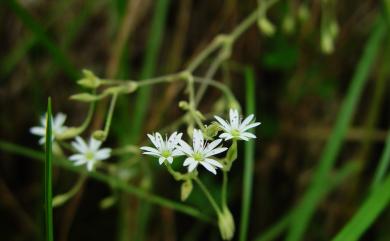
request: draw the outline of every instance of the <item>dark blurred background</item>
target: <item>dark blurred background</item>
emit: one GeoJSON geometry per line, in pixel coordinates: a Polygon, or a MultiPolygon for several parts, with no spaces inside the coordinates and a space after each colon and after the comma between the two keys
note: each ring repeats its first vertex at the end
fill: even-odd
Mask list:
{"type": "MultiPolygon", "coordinates": [[[[79,125],[83,120],[89,107],[85,104],[69,100],[69,96],[81,91],[77,82],[84,67],[105,78],[140,79],[172,73],[183,69],[218,33],[228,33],[257,7],[257,1],[223,0],[206,1],[182,0],[113,0],[55,0],[7,0],[0,2],[0,140],[40,150],[37,138],[29,133],[29,127],[38,125],[39,117],[45,112],[47,96],[52,96],[55,113],[60,111],[67,113],[67,125],[79,125]],[[163,14],[159,35],[152,27],[156,14],[163,14]],[[160,36],[161,42],[150,44],[151,36],[160,36]]],[[[280,0],[267,14],[269,20],[275,25],[276,31],[272,36],[265,36],[255,24],[235,42],[231,58],[224,62],[214,79],[226,82],[242,105],[245,106],[244,70],[250,68],[255,72],[257,119],[263,123],[257,130],[253,197],[251,211],[249,236],[252,240],[282,217],[294,206],[308,186],[312,173],[334,124],[364,48],[375,22],[385,9],[378,1],[335,1],[329,13],[338,22],[338,34],[334,41],[334,50],[325,52],[321,45],[321,18],[323,10],[321,1],[280,0]],[[286,18],[293,16],[293,27],[286,26],[286,18]]],[[[69,202],[54,211],[55,235],[59,241],[72,240],[219,240],[218,229],[191,217],[152,204],[147,212],[146,224],[142,224],[139,213],[143,201],[133,196],[111,190],[109,186],[89,179],[81,191],[69,202]],[[117,201],[107,209],[99,208],[101,200],[113,194],[117,201]]],[[[379,159],[389,126],[390,91],[388,77],[390,51],[387,38],[375,60],[337,162],[336,167],[355,161],[364,167],[357,174],[343,182],[322,201],[305,236],[307,240],[329,240],[354,213],[367,189],[379,159]]],[[[37,240],[36,233],[40,230],[42,163],[1,150],[0,158],[0,239],[10,241],[37,240]]],[[[120,96],[107,145],[113,147],[129,142],[135,144],[145,141],[145,134],[168,125],[184,113],[177,107],[178,101],[186,99],[182,84],[165,84],[154,87],[146,97],[149,101],[141,108],[146,114],[141,133],[130,140],[126,133],[131,132],[134,110],[138,100],[137,95],[120,96]]],[[[179,201],[180,185],[153,161],[153,192],[179,201]]],[[[242,162],[237,162],[230,180],[230,202],[233,214],[239,219],[241,200],[242,162]]],[[[385,211],[365,236],[365,240],[390,240],[388,229],[390,213],[385,211]]],[[[76,174],[56,167],[54,178],[54,194],[66,192],[77,180],[76,174]]],[[[209,88],[198,108],[206,114],[221,95],[217,90],[209,88]]],[[[108,102],[103,101],[98,104],[96,116],[86,134],[102,127],[108,102]]],[[[204,212],[214,215],[206,200],[196,189],[188,203],[201,207],[204,212]]],[[[132,184],[143,186],[143,165],[137,165],[130,172],[132,184]]],[[[210,175],[203,175],[204,181],[217,192],[221,180],[210,175]]],[[[207,69],[208,61],[196,72],[201,76],[207,69]]]]}

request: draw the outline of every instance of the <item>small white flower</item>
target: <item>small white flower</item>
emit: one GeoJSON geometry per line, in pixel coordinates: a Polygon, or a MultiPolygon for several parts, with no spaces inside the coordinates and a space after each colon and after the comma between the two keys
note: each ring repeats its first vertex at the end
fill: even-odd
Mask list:
{"type": "Polygon", "coordinates": [[[225,139],[225,140],[234,139],[239,139],[247,141],[251,138],[256,138],[256,137],[253,133],[247,132],[248,130],[261,124],[260,122],[249,123],[253,120],[254,116],[253,114],[252,114],[247,117],[242,121],[239,116],[238,110],[236,110],[230,109],[229,116],[230,114],[230,123],[224,120],[220,117],[218,116],[214,116],[219,123],[224,132],[218,137],[225,139]]]}
{"type": "MultiPolygon", "coordinates": [[[[65,120],[66,120],[66,116],[65,114],[60,112],[61,113],[57,113],[57,115],[53,118],[52,116],[52,137],[54,141],[55,136],[63,133],[68,127],[64,126],[65,120]]],[[[41,137],[39,140],[39,144],[44,144],[45,142],[46,130],[47,114],[45,114],[40,118],[41,126],[37,126],[30,128],[30,133],[41,137]]]]}
{"type": "Polygon", "coordinates": [[[74,165],[81,165],[86,164],[88,169],[86,170],[91,171],[96,163],[102,160],[109,158],[111,153],[111,149],[109,148],[105,148],[99,149],[100,145],[101,147],[102,142],[95,139],[91,137],[88,144],[80,137],[76,137],[74,142],[71,143],[73,147],[77,150],[78,154],[75,154],[69,157],[69,160],[74,161],[74,165]]]}
{"type": "Polygon", "coordinates": [[[216,175],[216,168],[223,168],[222,164],[215,160],[210,157],[212,156],[221,153],[228,149],[224,147],[216,147],[221,143],[222,139],[215,140],[210,143],[205,142],[202,132],[200,130],[194,129],[193,136],[193,147],[189,146],[185,141],[180,141],[180,145],[179,149],[189,157],[184,161],[183,165],[188,167],[188,172],[191,172],[200,164],[209,171],[216,175]]]}
{"type": "Polygon", "coordinates": [[[144,151],[143,154],[154,156],[159,158],[159,164],[161,165],[166,159],[169,163],[173,163],[173,158],[177,156],[183,155],[183,153],[177,149],[177,144],[178,146],[179,141],[181,141],[182,133],[173,132],[168,139],[166,136],[165,142],[163,139],[160,133],[156,133],[152,135],[150,134],[147,135],[153,144],[156,148],[154,148],[146,146],[141,147],[140,149],[144,151]]]}

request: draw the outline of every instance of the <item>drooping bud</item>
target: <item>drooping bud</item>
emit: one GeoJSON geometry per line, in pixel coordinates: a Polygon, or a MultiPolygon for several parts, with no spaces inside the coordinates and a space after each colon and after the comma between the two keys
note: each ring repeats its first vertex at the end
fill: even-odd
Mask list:
{"type": "Polygon", "coordinates": [[[183,201],[187,200],[187,199],[191,193],[193,189],[193,184],[191,180],[192,179],[188,179],[182,183],[181,188],[181,201],[183,201]]]}
{"type": "Polygon", "coordinates": [[[95,75],[92,71],[85,69],[81,72],[83,72],[84,78],[81,79],[77,81],[78,84],[84,87],[94,89],[100,86],[101,84],[101,80],[96,76],[95,75]]]}
{"type": "Polygon", "coordinates": [[[235,231],[235,226],[233,217],[230,211],[227,207],[224,207],[222,211],[222,213],[218,214],[218,225],[222,239],[225,240],[230,240],[233,238],[235,231]]]}
{"type": "Polygon", "coordinates": [[[261,17],[263,18],[258,19],[257,24],[261,32],[268,36],[268,37],[273,36],[276,31],[275,26],[265,17],[261,17]]]}

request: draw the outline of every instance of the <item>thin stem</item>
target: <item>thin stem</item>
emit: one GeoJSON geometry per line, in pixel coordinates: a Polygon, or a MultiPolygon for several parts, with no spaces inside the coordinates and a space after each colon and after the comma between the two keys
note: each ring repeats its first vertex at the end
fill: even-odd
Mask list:
{"type": "Polygon", "coordinates": [[[208,190],[206,186],[203,183],[198,177],[195,177],[194,179],[200,187],[203,192],[218,215],[220,215],[222,214],[221,210],[217,204],[215,200],[208,190]]]}
{"type": "Polygon", "coordinates": [[[197,55],[193,61],[192,60],[186,69],[186,70],[190,72],[194,72],[197,67],[214,51],[220,47],[223,42],[221,40],[220,36],[217,36],[206,48],[197,55]]]}
{"type": "Polygon", "coordinates": [[[105,125],[104,134],[105,132],[104,139],[106,139],[107,138],[111,124],[112,120],[112,118],[116,103],[118,95],[117,93],[116,93],[112,95],[112,98],[110,104],[106,121],[105,125]]]}
{"type": "Polygon", "coordinates": [[[226,208],[227,206],[227,192],[228,180],[228,176],[226,171],[223,171],[223,177],[222,194],[222,201],[221,199],[222,204],[222,208],[226,208]]]}
{"type": "Polygon", "coordinates": [[[45,160],[44,171],[45,175],[44,184],[44,193],[45,201],[44,205],[45,209],[45,241],[54,241],[53,234],[53,225],[52,202],[52,142],[53,144],[52,135],[52,114],[51,99],[49,96],[48,100],[47,113],[46,127],[45,154],[45,160]]]}
{"type": "Polygon", "coordinates": [[[65,203],[71,198],[75,195],[77,194],[77,192],[81,189],[87,178],[87,176],[86,174],[82,174],[79,178],[76,183],[68,192],[58,195],[53,198],[53,206],[56,207],[60,206],[65,203]]]}

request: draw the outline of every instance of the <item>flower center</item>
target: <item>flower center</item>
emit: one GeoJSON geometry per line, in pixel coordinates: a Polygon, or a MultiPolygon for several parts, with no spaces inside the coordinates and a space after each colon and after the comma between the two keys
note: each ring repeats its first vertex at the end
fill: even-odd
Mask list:
{"type": "Polygon", "coordinates": [[[85,156],[87,160],[93,160],[94,158],[94,153],[91,151],[89,151],[85,153],[85,156]]]}
{"type": "Polygon", "coordinates": [[[161,153],[161,154],[163,157],[168,158],[170,155],[171,157],[171,151],[167,150],[163,150],[161,153]]]}
{"type": "Polygon", "coordinates": [[[204,159],[203,154],[199,152],[195,152],[193,155],[194,160],[200,162],[198,161],[202,161],[204,159]]]}
{"type": "Polygon", "coordinates": [[[231,134],[233,137],[238,138],[240,136],[241,132],[237,129],[233,129],[232,131],[231,129],[231,134]]]}

